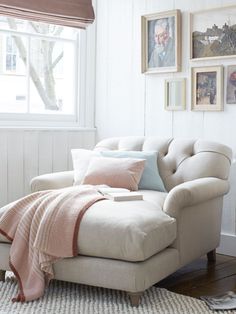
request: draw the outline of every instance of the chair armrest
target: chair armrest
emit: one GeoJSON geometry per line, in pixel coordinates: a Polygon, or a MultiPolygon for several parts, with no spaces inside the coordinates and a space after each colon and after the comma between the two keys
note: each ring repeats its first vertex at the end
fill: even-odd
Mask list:
{"type": "Polygon", "coordinates": [[[179,210],[188,206],[192,206],[224,195],[228,193],[229,189],[229,185],[228,181],[216,178],[210,177],[202,178],[191,181],[185,182],[175,187],[169,192],[167,196],[164,204],[163,209],[166,213],[172,217],[177,218],[179,210]]]}
{"type": "Polygon", "coordinates": [[[31,192],[35,192],[43,190],[56,189],[72,186],[73,184],[74,176],[74,172],[72,171],[67,171],[63,172],[59,172],[41,175],[34,178],[30,181],[31,192]]]}

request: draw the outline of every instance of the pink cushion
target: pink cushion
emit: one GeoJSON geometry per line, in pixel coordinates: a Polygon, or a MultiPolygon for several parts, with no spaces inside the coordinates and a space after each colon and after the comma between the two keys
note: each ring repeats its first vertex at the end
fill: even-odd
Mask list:
{"type": "Polygon", "coordinates": [[[138,184],[141,178],[144,169],[145,163],[145,159],[124,158],[120,158],[98,157],[100,158],[95,157],[90,160],[89,166],[86,173],[82,184],[89,184],[96,185],[105,184],[112,187],[122,188],[126,188],[133,191],[138,190],[138,184]]]}

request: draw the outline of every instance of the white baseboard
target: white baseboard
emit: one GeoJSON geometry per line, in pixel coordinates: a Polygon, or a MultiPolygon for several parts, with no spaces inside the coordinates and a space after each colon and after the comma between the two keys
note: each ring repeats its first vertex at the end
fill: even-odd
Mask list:
{"type": "Polygon", "coordinates": [[[221,238],[220,245],[217,249],[217,253],[223,254],[226,255],[235,256],[236,258],[236,235],[228,234],[221,234],[221,238]]]}

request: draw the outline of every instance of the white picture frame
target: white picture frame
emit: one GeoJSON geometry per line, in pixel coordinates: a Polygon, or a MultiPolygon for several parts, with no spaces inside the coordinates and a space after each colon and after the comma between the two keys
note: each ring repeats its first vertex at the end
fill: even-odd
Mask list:
{"type": "Polygon", "coordinates": [[[191,109],[194,111],[223,111],[223,66],[209,66],[207,67],[193,67],[191,70],[192,76],[191,80],[192,86],[192,105],[191,109]]]}
{"type": "Polygon", "coordinates": [[[147,74],[152,73],[177,72],[181,70],[181,15],[180,10],[173,10],[169,11],[146,15],[142,16],[141,20],[142,22],[142,72],[147,74]]]}
{"type": "Polygon", "coordinates": [[[165,110],[172,111],[186,110],[186,79],[184,78],[176,78],[172,79],[166,79],[165,82],[165,110]]]}
{"type": "Polygon", "coordinates": [[[202,60],[231,58],[236,56],[236,5],[231,6],[227,6],[215,8],[199,11],[193,12],[189,14],[190,34],[190,60],[195,61],[202,60]]]}

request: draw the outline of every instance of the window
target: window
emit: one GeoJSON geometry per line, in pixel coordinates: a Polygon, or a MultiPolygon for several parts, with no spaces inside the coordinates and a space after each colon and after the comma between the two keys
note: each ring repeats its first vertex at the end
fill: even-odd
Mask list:
{"type": "Polygon", "coordinates": [[[12,114],[22,117],[38,117],[50,119],[57,117],[60,119],[76,120],[76,106],[78,94],[78,68],[79,46],[80,31],[71,28],[10,18],[0,17],[0,84],[1,88],[0,101],[0,114],[12,114]]]}
{"type": "Polygon", "coordinates": [[[6,50],[4,54],[5,58],[5,65],[6,71],[15,72],[16,70],[16,66],[17,50],[16,45],[12,37],[8,36],[6,36],[6,50]]]}

